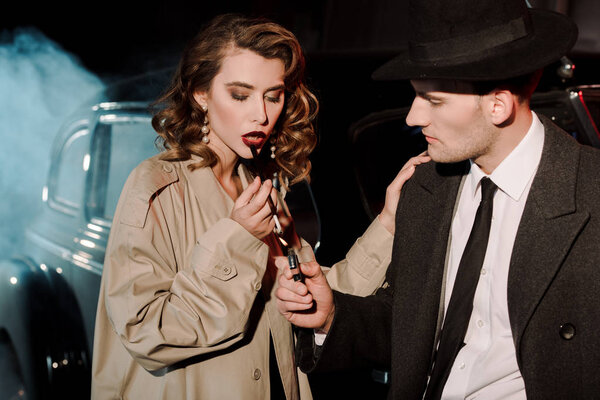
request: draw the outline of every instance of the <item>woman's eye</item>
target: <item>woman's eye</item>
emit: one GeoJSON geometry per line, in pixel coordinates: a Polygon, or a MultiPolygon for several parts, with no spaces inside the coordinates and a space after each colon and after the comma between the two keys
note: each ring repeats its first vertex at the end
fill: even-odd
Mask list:
{"type": "Polygon", "coordinates": [[[276,95],[266,96],[265,95],[266,100],[272,103],[279,103],[281,100],[281,93],[277,93],[276,95]]]}
{"type": "Polygon", "coordinates": [[[246,95],[244,95],[236,93],[231,93],[231,97],[235,100],[239,101],[243,101],[247,99],[249,97],[246,95]]]}

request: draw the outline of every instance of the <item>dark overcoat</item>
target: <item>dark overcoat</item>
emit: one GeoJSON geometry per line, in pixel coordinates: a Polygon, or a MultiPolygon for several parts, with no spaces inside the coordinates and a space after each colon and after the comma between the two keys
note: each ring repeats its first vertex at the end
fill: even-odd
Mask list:
{"type": "MultiPolygon", "coordinates": [[[[508,307],[518,364],[524,380],[527,399],[600,399],[600,151],[580,144],[545,118],[540,116],[545,128],[545,138],[542,157],[528,197],[518,230],[511,259],[508,280],[508,307]]],[[[377,366],[391,369],[390,399],[421,399],[425,388],[436,336],[439,331],[440,303],[450,228],[459,187],[469,163],[445,164],[428,163],[417,168],[414,177],[404,186],[397,211],[396,233],[392,258],[387,277],[389,286],[375,295],[364,298],[335,293],[336,314],[332,327],[322,348],[314,353],[312,334],[301,334],[297,349],[300,366],[305,371],[324,371],[352,366],[377,366]]]]}

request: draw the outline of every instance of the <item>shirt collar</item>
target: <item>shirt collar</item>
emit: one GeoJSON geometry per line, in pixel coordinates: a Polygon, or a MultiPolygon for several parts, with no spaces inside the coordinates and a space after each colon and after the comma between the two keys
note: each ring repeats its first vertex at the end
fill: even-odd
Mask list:
{"type": "MultiPolygon", "coordinates": [[[[526,135],[521,141],[512,151],[496,168],[489,177],[500,189],[514,200],[518,201],[526,189],[529,182],[537,170],[542,152],[544,140],[544,127],[536,114],[532,110],[532,123],[526,135]]],[[[472,196],[475,197],[476,191],[480,181],[486,175],[475,163],[470,160],[471,167],[467,177],[468,178],[472,196]]]]}

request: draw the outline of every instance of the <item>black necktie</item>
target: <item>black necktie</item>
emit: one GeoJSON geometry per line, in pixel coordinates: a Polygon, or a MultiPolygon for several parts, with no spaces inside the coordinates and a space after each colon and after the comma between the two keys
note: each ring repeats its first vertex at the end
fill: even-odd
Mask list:
{"type": "Polygon", "coordinates": [[[484,177],[481,181],[481,201],[477,210],[474,223],[460,262],[440,337],[438,349],[430,379],[426,392],[425,400],[440,399],[446,382],[458,353],[464,345],[463,341],[467,330],[473,307],[473,301],[487,247],[493,208],[493,197],[497,186],[488,178],[484,177]]]}

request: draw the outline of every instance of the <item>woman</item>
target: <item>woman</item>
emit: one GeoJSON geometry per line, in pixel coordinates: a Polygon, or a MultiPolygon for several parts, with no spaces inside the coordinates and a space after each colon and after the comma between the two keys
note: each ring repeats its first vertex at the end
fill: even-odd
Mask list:
{"type": "MultiPolygon", "coordinates": [[[[307,176],[310,170],[309,154],[317,143],[312,124],[317,111],[317,101],[304,84],[304,58],[295,36],[277,24],[227,14],[216,18],[187,46],[170,88],[159,101],[163,106],[152,120],[166,151],[142,163],[133,171],[124,188],[116,212],[107,249],[97,315],[94,347],[92,399],[306,399],[312,397],[306,376],[298,373],[294,363],[292,329],[278,311],[272,292],[277,273],[273,257],[279,254],[273,240],[274,223],[267,199],[273,192],[271,181],[254,180],[240,160],[253,157],[249,145],[272,153],[281,181],[293,183],[307,176]]],[[[366,234],[355,247],[359,249],[330,274],[351,290],[355,286],[370,292],[382,282],[386,255],[370,254],[391,248],[391,233],[376,223],[375,234],[366,234]],[[357,266],[371,263],[372,269],[362,273],[357,266]]]]}

